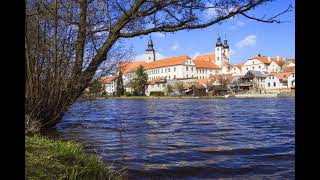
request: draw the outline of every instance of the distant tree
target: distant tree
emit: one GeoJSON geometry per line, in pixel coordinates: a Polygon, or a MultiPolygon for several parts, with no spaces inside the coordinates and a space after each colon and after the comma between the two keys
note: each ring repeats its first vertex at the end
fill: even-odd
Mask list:
{"type": "Polygon", "coordinates": [[[167,89],[166,87],[167,94],[169,94],[173,92],[174,91],[172,85],[168,84],[167,85],[167,89]]]}
{"type": "Polygon", "coordinates": [[[132,80],[131,85],[134,91],[134,94],[137,95],[144,95],[145,91],[145,87],[147,83],[148,77],[147,73],[144,72],[144,67],[141,65],[140,65],[135,73],[136,77],[132,80]]]}
{"type": "Polygon", "coordinates": [[[123,83],[122,74],[121,70],[119,70],[119,73],[117,77],[116,84],[117,84],[116,91],[116,95],[120,97],[120,96],[124,95],[125,90],[124,89],[123,83]]]}
{"type": "Polygon", "coordinates": [[[95,80],[89,87],[89,92],[90,94],[94,94],[96,95],[102,93],[103,89],[103,87],[100,81],[99,80],[95,80]]]}
{"type": "Polygon", "coordinates": [[[185,86],[183,82],[181,81],[179,81],[175,83],[174,88],[180,95],[183,93],[184,87],[185,86]]]}

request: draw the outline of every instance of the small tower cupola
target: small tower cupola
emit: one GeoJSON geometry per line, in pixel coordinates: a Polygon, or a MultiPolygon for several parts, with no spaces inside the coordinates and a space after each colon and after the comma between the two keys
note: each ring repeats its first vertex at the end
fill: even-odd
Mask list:
{"type": "Polygon", "coordinates": [[[150,38],[148,42],[148,47],[146,51],[154,51],[153,44],[151,37],[150,38]]]}
{"type": "Polygon", "coordinates": [[[228,49],[229,49],[229,46],[226,39],[225,41],[224,39],[223,48],[228,49]]]}
{"type": "Polygon", "coordinates": [[[219,47],[223,46],[222,41],[221,43],[221,38],[219,36],[216,43],[216,47],[219,47]]]}

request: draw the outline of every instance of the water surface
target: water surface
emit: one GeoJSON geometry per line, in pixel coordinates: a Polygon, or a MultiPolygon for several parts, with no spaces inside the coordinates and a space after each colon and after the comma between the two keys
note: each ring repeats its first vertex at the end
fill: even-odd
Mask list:
{"type": "Polygon", "coordinates": [[[245,179],[294,179],[295,135],[295,107],[294,98],[269,98],[267,99],[157,99],[135,100],[102,100],[78,102],[71,109],[56,128],[57,133],[67,139],[75,139],[85,145],[88,150],[99,153],[107,163],[117,167],[127,167],[129,179],[147,179],[156,177],[162,179],[245,179]]]}

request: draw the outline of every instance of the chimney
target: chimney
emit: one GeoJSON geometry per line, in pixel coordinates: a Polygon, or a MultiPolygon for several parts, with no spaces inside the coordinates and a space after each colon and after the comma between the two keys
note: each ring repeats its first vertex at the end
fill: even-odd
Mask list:
{"type": "Polygon", "coordinates": [[[271,57],[268,57],[268,62],[272,61],[271,60],[271,57]]]}

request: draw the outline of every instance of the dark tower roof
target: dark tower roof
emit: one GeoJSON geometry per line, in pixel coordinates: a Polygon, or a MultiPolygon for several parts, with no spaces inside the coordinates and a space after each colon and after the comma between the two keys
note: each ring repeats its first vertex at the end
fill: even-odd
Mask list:
{"type": "Polygon", "coordinates": [[[150,38],[148,42],[148,47],[146,51],[154,51],[153,44],[151,37],[150,38]]]}
{"type": "Polygon", "coordinates": [[[216,47],[220,46],[224,46],[223,45],[221,41],[221,38],[219,36],[216,43],[216,47]]]}
{"type": "Polygon", "coordinates": [[[229,46],[226,39],[225,41],[224,39],[223,48],[229,49],[229,46]]]}

